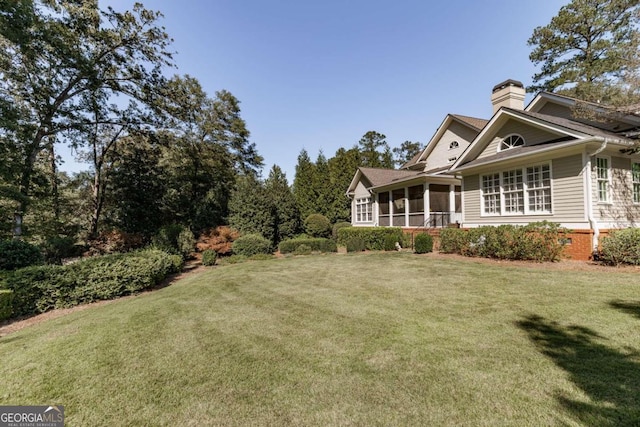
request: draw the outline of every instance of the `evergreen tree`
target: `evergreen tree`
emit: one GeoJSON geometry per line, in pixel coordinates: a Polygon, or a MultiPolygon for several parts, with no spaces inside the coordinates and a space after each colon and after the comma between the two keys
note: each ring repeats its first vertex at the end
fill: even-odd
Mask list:
{"type": "Polygon", "coordinates": [[[394,160],[395,164],[399,167],[403,165],[412,159],[416,155],[420,153],[423,149],[422,144],[418,142],[405,141],[399,147],[393,148],[394,160]]]}
{"type": "Polygon", "coordinates": [[[333,224],[342,221],[349,221],[351,213],[351,202],[345,193],[360,163],[360,154],[356,147],[347,150],[343,148],[338,149],[333,157],[328,162],[329,172],[331,179],[332,203],[326,215],[333,224]]]}
{"type": "Polygon", "coordinates": [[[295,171],[295,176],[293,186],[293,192],[301,218],[305,218],[309,215],[316,212],[316,204],[318,196],[317,190],[314,184],[316,171],[315,165],[311,160],[306,150],[302,149],[299,155],[295,171]]]}
{"type": "Polygon", "coordinates": [[[268,177],[265,182],[264,186],[267,197],[274,205],[276,217],[275,219],[276,227],[273,233],[274,237],[273,243],[275,247],[280,241],[294,237],[301,232],[302,223],[295,199],[284,173],[277,165],[273,165],[268,177]]]}
{"type": "Polygon", "coordinates": [[[275,243],[278,239],[277,235],[278,229],[277,211],[275,202],[271,199],[262,182],[252,174],[244,175],[239,177],[229,200],[229,213],[228,222],[230,226],[238,230],[243,234],[259,234],[270,241],[275,243]]]}
{"type": "Polygon", "coordinates": [[[640,33],[638,29],[640,22],[640,5],[637,0],[573,0],[567,5],[562,7],[559,12],[548,25],[536,28],[527,43],[534,48],[529,57],[533,63],[542,66],[541,70],[533,76],[534,85],[528,90],[559,91],[582,100],[609,104],[630,90],[637,92],[638,88],[621,85],[621,80],[626,76],[635,75],[639,64],[640,33]]]}
{"type": "Polygon", "coordinates": [[[321,149],[315,163],[315,171],[313,177],[313,184],[316,191],[316,197],[314,207],[314,213],[319,213],[326,216],[330,209],[333,199],[330,173],[327,160],[321,149]]]}
{"type": "Polygon", "coordinates": [[[358,144],[358,148],[360,152],[361,160],[361,166],[379,168],[388,168],[390,169],[394,167],[393,156],[390,148],[386,140],[386,136],[375,131],[369,131],[363,135],[358,144]]]}

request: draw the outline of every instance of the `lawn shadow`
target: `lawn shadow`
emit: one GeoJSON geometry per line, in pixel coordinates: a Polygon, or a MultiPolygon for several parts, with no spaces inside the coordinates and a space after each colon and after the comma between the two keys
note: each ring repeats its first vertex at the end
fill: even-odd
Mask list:
{"type": "Polygon", "coordinates": [[[559,367],[568,373],[569,379],[589,397],[590,402],[574,400],[560,393],[555,396],[560,404],[585,425],[604,426],[640,426],[640,365],[637,350],[626,354],[601,343],[606,339],[588,328],[577,326],[564,326],[536,315],[531,315],[516,323],[518,327],[527,332],[531,340],[543,355],[548,357],[559,367]]]}
{"type": "Polygon", "coordinates": [[[640,319],[640,302],[631,302],[618,300],[614,300],[609,303],[610,306],[640,319]]]}

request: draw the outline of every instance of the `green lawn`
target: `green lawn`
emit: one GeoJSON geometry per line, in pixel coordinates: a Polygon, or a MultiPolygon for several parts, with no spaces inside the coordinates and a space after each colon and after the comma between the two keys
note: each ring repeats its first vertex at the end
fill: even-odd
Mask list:
{"type": "Polygon", "coordinates": [[[0,338],[0,404],[64,404],[69,426],[126,425],[264,425],[453,426],[640,425],[640,276],[636,270],[566,271],[541,267],[518,267],[507,263],[487,265],[474,260],[440,259],[403,253],[375,253],[286,258],[217,267],[155,292],[74,313],[0,338]]]}

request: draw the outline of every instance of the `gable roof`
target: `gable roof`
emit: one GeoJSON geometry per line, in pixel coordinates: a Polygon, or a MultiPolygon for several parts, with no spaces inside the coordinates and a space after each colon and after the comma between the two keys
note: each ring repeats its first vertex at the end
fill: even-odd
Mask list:
{"type": "Polygon", "coordinates": [[[477,134],[488,122],[488,120],[467,116],[455,114],[447,114],[447,115],[439,127],[426,145],[424,149],[401,167],[401,169],[408,169],[416,164],[425,162],[429,155],[433,150],[442,136],[453,122],[458,122],[471,129],[477,134]]]}
{"type": "Polygon", "coordinates": [[[633,146],[634,142],[615,133],[569,119],[528,111],[518,110],[502,107],[494,116],[487,125],[479,134],[451,168],[452,172],[498,161],[515,158],[558,149],[594,141],[608,141],[625,146],[633,146]],[[558,135],[558,138],[533,145],[518,147],[504,151],[479,159],[477,158],[491,141],[495,137],[495,133],[510,119],[516,119],[527,123],[532,126],[543,128],[558,135]]]}

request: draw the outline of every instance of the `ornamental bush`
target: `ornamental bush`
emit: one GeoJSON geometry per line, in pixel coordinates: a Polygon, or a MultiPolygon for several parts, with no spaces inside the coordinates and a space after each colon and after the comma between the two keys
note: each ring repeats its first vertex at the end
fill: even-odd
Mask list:
{"type": "Polygon", "coordinates": [[[485,226],[467,230],[453,229],[443,229],[440,233],[440,251],[447,253],[455,253],[467,256],[514,260],[557,261],[562,254],[564,237],[566,230],[553,223],[545,221],[530,224],[526,226],[501,225],[496,227],[492,226],[485,226]]]}
{"type": "Polygon", "coordinates": [[[12,314],[13,291],[6,289],[0,289],[0,321],[10,318],[12,314]]]}
{"type": "Polygon", "coordinates": [[[405,237],[401,228],[397,227],[346,227],[338,230],[338,244],[345,246],[347,242],[353,238],[358,238],[362,240],[365,246],[364,249],[371,250],[384,250],[385,239],[389,236],[393,236],[394,242],[405,242],[405,237]]]}
{"type": "Polygon", "coordinates": [[[310,214],[306,219],[304,223],[305,228],[305,232],[312,237],[321,238],[326,238],[330,237],[332,230],[331,224],[327,217],[321,214],[310,214]]]}
{"type": "Polygon", "coordinates": [[[258,254],[272,254],[272,249],[271,242],[263,237],[262,235],[256,234],[249,234],[240,237],[234,241],[232,249],[234,254],[249,257],[258,254]]]}
{"type": "Polygon", "coordinates": [[[325,238],[318,238],[298,237],[298,238],[286,240],[280,243],[278,247],[281,254],[283,254],[295,252],[299,246],[303,245],[310,246],[311,251],[324,252],[337,252],[337,246],[335,241],[325,238]]]}
{"type": "Polygon", "coordinates": [[[14,270],[28,266],[39,265],[43,263],[43,258],[39,248],[33,245],[18,239],[14,239],[10,240],[0,240],[0,270],[14,270]]]}
{"type": "Polygon", "coordinates": [[[607,236],[602,239],[601,246],[601,250],[599,254],[599,259],[603,262],[610,265],[628,264],[633,265],[640,265],[640,228],[630,228],[626,229],[613,231],[607,236]]]}
{"type": "Polygon", "coordinates": [[[305,244],[300,244],[293,252],[294,255],[310,255],[312,252],[312,248],[309,246],[305,244]]]}
{"type": "Polygon", "coordinates": [[[164,251],[171,254],[181,255],[185,260],[195,249],[195,239],[193,234],[188,228],[178,224],[171,224],[161,228],[158,232],[152,239],[152,246],[157,249],[164,251]]]}
{"type": "Polygon", "coordinates": [[[386,251],[395,251],[396,249],[396,243],[400,243],[396,240],[396,236],[392,235],[388,235],[384,237],[383,249],[386,251]]]}
{"type": "Polygon", "coordinates": [[[216,262],[218,253],[214,250],[208,249],[209,250],[205,250],[202,254],[202,264],[205,266],[214,266],[216,262]]]}
{"type": "Polygon", "coordinates": [[[433,238],[431,235],[424,233],[418,234],[415,238],[414,246],[414,250],[416,254],[420,254],[429,253],[433,251],[433,238]]]}
{"type": "Polygon", "coordinates": [[[54,265],[29,267],[14,271],[4,277],[4,286],[13,291],[13,315],[17,316],[41,313],[56,308],[64,308],[100,300],[111,299],[124,295],[132,294],[156,285],[169,274],[180,271],[182,267],[182,258],[177,255],[170,255],[160,250],[142,250],[123,254],[109,255],[85,259],[72,264],[61,266],[54,265]]]}

